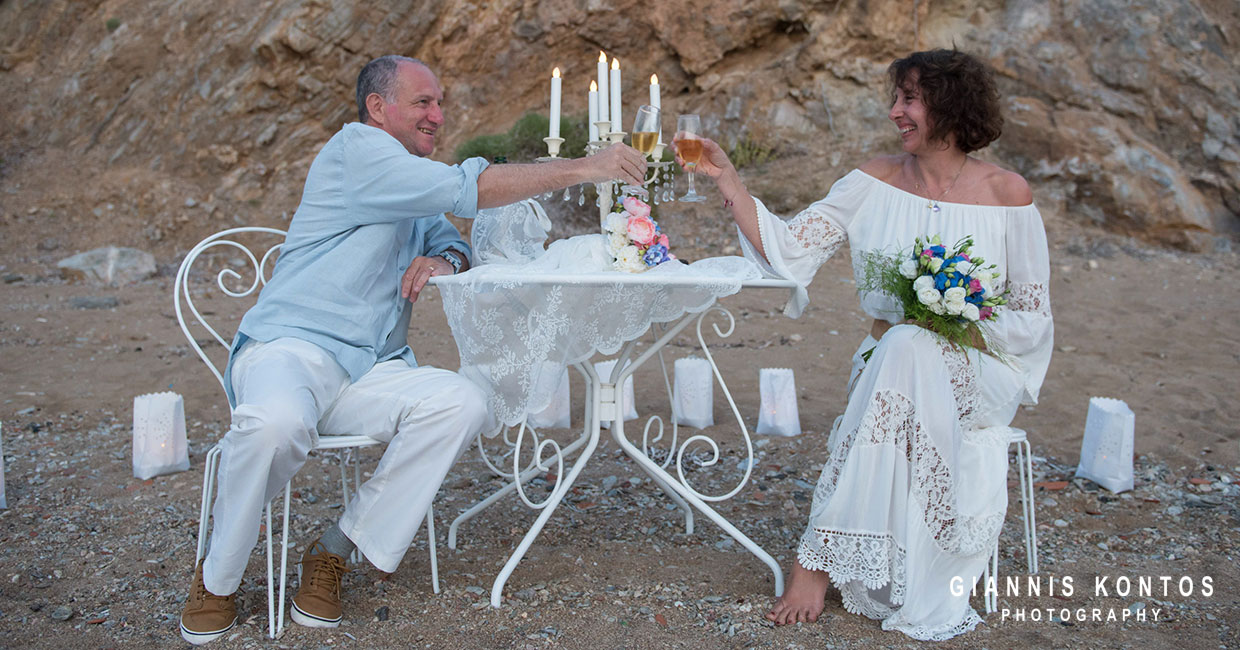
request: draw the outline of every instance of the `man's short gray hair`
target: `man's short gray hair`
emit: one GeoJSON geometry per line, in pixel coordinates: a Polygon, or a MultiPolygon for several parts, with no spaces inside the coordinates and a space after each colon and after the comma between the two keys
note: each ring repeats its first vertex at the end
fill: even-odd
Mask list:
{"type": "Polygon", "coordinates": [[[374,59],[365,65],[359,74],[357,84],[356,93],[359,121],[365,124],[369,119],[369,113],[366,104],[366,98],[373,93],[379,94],[386,102],[390,103],[395,100],[393,93],[398,65],[402,62],[412,63],[429,67],[420,60],[399,55],[386,55],[374,59]]]}

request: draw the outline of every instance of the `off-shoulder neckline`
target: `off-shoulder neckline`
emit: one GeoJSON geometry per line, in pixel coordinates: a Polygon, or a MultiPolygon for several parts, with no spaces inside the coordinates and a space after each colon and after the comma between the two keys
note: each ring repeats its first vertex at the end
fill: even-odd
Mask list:
{"type": "MultiPolygon", "coordinates": [[[[876,177],[867,173],[859,168],[855,168],[852,173],[857,173],[884,187],[893,192],[922,201],[928,200],[927,198],[899,188],[876,177]]],[[[1018,206],[958,203],[946,201],[934,201],[934,203],[941,205],[955,206],[965,208],[1015,209],[1020,210],[1034,208],[1034,202],[1024,205],[1018,206]]]]}

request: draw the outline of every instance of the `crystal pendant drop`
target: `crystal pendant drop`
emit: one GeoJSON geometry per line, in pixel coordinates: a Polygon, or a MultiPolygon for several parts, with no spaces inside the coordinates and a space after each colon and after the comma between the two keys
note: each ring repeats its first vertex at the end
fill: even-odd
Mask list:
{"type": "Polygon", "coordinates": [[[584,206],[585,202],[584,190],[580,194],[577,202],[579,206],[584,206]]]}
{"type": "Polygon", "coordinates": [[[565,201],[569,201],[570,199],[570,188],[566,188],[563,195],[562,200],[565,201]]]}

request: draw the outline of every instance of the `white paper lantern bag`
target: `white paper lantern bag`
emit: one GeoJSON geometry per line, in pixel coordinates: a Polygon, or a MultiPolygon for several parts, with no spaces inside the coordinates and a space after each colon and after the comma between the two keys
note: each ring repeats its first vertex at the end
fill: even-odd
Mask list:
{"type": "MultiPolygon", "coordinates": [[[[636,419],[638,415],[635,406],[633,377],[631,375],[624,381],[621,391],[623,402],[624,414],[623,419],[627,421],[636,419]]],[[[601,381],[608,382],[617,361],[616,358],[595,363],[594,368],[601,381]]],[[[600,424],[605,428],[610,428],[611,420],[603,420],[600,424]]]]}
{"type": "Polygon", "coordinates": [[[795,436],[801,433],[796,387],[793,370],[789,368],[762,368],[760,372],[760,409],[756,433],[761,434],[788,436],[795,436]]]}
{"type": "Polygon", "coordinates": [[[1082,446],[1080,463],[1075,475],[1092,481],[1113,492],[1117,493],[1133,489],[1134,483],[1134,440],[1135,416],[1130,407],[1119,399],[1095,397],[1090,399],[1082,446]]]}
{"type": "Polygon", "coordinates": [[[135,478],[144,480],[155,476],[188,470],[189,466],[183,398],[172,391],[141,395],[134,398],[133,452],[133,469],[135,478]]]}
{"type": "Polygon", "coordinates": [[[542,428],[568,428],[571,424],[571,400],[569,376],[566,368],[560,370],[558,382],[551,401],[546,408],[537,413],[530,414],[527,421],[529,425],[537,429],[542,428]]]}
{"type": "Polygon", "coordinates": [[[713,391],[714,379],[711,365],[705,358],[691,356],[679,359],[674,362],[673,400],[676,407],[676,423],[702,429],[713,425],[713,391]]]}

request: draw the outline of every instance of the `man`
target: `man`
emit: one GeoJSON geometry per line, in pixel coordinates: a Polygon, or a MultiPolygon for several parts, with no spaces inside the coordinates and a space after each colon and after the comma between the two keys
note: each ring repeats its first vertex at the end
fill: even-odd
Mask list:
{"type": "Polygon", "coordinates": [[[303,553],[301,582],[290,612],[295,623],[316,627],[336,627],[342,619],[340,588],[346,557],[356,548],[381,571],[393,572],[413,539],[447,470],[483,427],[487,408],[479,390],[454,372],[418,365],[405,341],[413,305],[429,277],[468,269],[469,249],[443,212],[471,218],[479,208],[493,207],[575,184],[617,179],[639,184],[646,170],[643,156],[631,147],[616,145],[588,158],[535,165],[488,165],[479,157],[451,167],[428,159],[443,121],[441,86],[432,71],[419,60],[386,55],[368,63],[359,74],[357,88],[359,123],[346,124],[316,155],[273,275],[254,307],[244,316],[232,346],[225,382],[232,410],[232,426],[223,439],[212,536],[181,617],[181,636],[194,645],[206,643],[228,631],[236,622],[234,596],[258,534],[262,508],[302,466],[320,431],[368,436],[389,443],[372,478],[361,486],[339,520],[303,553]]]}

